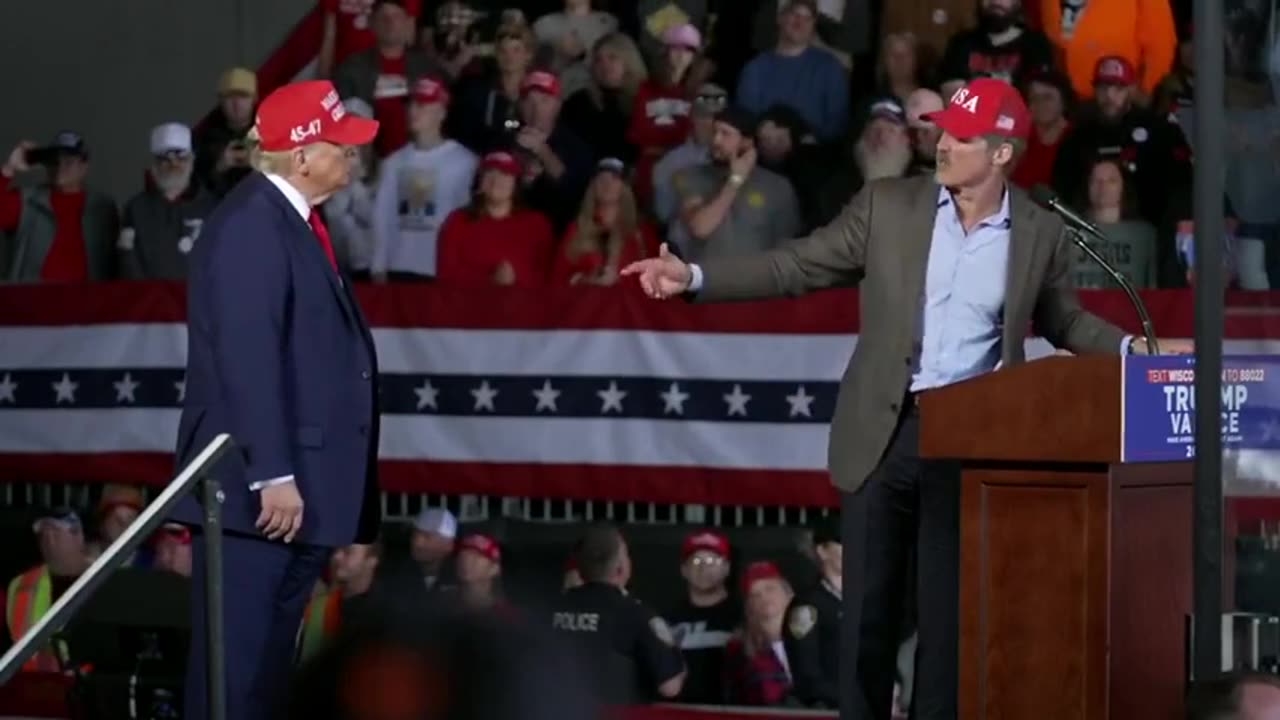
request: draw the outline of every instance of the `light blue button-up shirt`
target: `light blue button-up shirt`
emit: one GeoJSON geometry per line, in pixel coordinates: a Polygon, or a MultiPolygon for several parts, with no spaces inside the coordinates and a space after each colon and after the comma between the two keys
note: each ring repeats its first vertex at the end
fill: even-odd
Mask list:
{"type": "Polygon", "coordinates": [[[1011,224],[1009,194],[1005,192],[1000,208],[995,214],[984,219],[966,233],[950,192],[944,187],[939,190],[938,205],[928,257],[920,333],[915,346],[915,363],[909,389],[915,391],[947,385],[993,370],[1000,360],[1011,224]]]}
{"type": "MultiPolygon", "coordinates": [[[[1000,361],[1011,227],[1009,193],[1006,189],[999,210],[966,233],[956,210],[955,202],[946,187],[941,187],[928,257],[921,321],[913,350],[914,362],[909,389],[914,392],[951,384],[994,370],[1000,361]]],[[[689,291],[697,292],[703,284],[702,268],[692,263],[689,291]]],[[[1128,354],[1133,337],[1128,335],[1122,339],[1120,354],[1128,354]]]]}

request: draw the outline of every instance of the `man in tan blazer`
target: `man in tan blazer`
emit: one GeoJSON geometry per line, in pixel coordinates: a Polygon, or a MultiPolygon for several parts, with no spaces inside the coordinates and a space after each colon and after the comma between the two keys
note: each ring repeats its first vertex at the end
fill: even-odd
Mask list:
{"type": "Polygon", "coordinates": [[[1082,309],[1069,279],[1073,250],[1059,217],[1035,205],[1006,179],[1030,129],[1029,111],[1014,88],[1000,80],[978,79],[955,92],[948,107],[928,117],[945,132],[938,143],[936,176],[876,181],[859,192],[832,223],[797,241],[769,252],[690,265],[667,253],[628,266],[622,274],[637,276],[645,292],[658,299],[693,293],[702,301],[744,300],[798,294],[860,280],[862,324],[857,348],[842,381],[829,444],[829,468],[842,494],[844,625],[841,659],[841,718],[883,720],[889,718],[909,556],[915,553],[918,602],[918,645],[913,708],[915,718],[954,720],[957,714],[959,475],[952,466],[919,459],[916,393],[1024,361],[1024,340],[1029,326],[1056,346],[1077,353],[1146,352],[1145,344],[1082,309]]]}

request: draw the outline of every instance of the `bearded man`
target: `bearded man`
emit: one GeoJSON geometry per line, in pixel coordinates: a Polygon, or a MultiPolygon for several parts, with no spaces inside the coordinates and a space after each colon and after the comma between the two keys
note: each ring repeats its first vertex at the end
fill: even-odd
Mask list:
{"type": "Polygon", "coordinates": [[[981,0],[978,17],[978,26],[955,34],[949,39],[939,70],[942,97],[949,97],[969,80],[979,77],[991,77],[1004,80],[1020,87],[1033,76],[1054,65],[1053,47],[1045,33],[1026,27],[1022,0],[981,0]]]}
{"type": "Polygon", "coordinates": [[[146,187],[126,204],[117,245],[122,278],[138,280],[180,280],[187,278],[187,259],[197,240],[204,222],[216,204],[216,198],[198,183],[193,182],[194,157],[190,127],[179,123],[165,123],[153,129],[150,140],[151,162],[146,172],[146,187]]]}

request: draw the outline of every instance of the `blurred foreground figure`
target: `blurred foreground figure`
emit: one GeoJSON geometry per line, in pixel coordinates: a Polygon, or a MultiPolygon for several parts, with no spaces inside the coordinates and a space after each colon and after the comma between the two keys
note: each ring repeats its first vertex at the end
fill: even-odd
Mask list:
{"type": "Polygon", "coordinates": [[[568,651],[550,632],[513,623],[499,614],[461,611],[457,606],[407,607],[402,603],[390,603],[355,630],[344,629],[341,635],[300,669],[287,717],[302,720],[415,720],[445,718],[452,720],[592,720],[601,717],[600,709],[589,696],[568,651]]]}

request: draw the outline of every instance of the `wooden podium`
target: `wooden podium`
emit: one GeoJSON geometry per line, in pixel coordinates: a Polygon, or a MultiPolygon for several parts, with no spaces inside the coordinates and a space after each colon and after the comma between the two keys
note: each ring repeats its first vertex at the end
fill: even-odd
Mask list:
{"type": "Polygon", "coordinates": [[[1051,357],[999,371],[921,395],[920,446],[922,457],[960,461],[962,469],[960,599],[959,720],[1087,720],[1182,717],[1186,669],[1186,618],[1191,609],[1193,500],[1190,463],[1122,464],[1122,364],[1118,357],[1051,357]]]}

